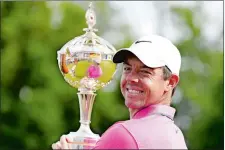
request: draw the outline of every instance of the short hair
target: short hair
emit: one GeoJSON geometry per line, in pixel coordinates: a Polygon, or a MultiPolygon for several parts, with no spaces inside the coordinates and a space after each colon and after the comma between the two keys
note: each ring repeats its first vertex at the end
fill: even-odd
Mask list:
{"type": "MultiPolygon", "coordinates": [[[[169,79],[172,75],[172,73],[168,67],[167,66],[163,66],[163,79],[165,80],[169,79]]],[[[173,96],[176,89],[176,87],[174,87],[173,91],[172,89],[172,93],[171,98],[173,96]]]]}

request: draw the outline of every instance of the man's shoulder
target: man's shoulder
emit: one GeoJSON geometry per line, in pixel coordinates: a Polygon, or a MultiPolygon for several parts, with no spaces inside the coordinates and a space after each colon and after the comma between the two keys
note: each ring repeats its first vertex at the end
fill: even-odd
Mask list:
{"type": "Polygon", "coordinates": [[[105,149],[112,148],[119,149],[117,148],[124,149],[138,149],[137,144],[133,137],[128,131],[122,124],[125,121],[119,121],[111,126],[101,137],[99,141],[98,141],[95,149],[100,149],[104,148],[105,149]]]}
{"type": "Polygon", "coordinates": [[[126,121],[119,121],[110,126],[104,134],[107,133],[115,133],[122,132],[126,131],[127,132],[126,128],[124,127],[124,123],[128,122],[126,121]]]}
{"type": "MultiPolygon", "coordinates": [[[[136,143],[143,143],[147,144],[143,141],[149,141],[150,145],[146,144],[148,145],[145,147],[155,147],[160,146],[159,142],[164,144],[168,146],[165,146],[171,148],[171,147],[178,148],[185,148],[186,150],[186,146],[184,138],[182,132],[179,127],[174,124],[174,121],[166,119],[167,118],[158,120],[158,118],[154,117],[150,118],[133,119],[121,122],[118,122],[118,125],[120,125],[124,127],[132,136],[135,140],[135,141],[139,141],[136,143]],[[159,121],[158,123],[156,122],[159,121]]],[[[140,148],[143,145],[139,145],[140,148]]]]}
{"type": "MultiPolygon", "coordinates": [[[[175,147],[173,148],[180,147],[186,147],[183,135],[181,130],[175,125],[173,121],[169,122],[164,121],[159,123],[154,124],[153,122],[155,121],[154,118],[143,118],[141,119],[134,119],[123,121],[121,121],[117,122],[110,127],[107,132],[109,134],[107,134],[111,139],[115,136],[115,140],[114,142],[117,140],[122,141],[128,143],[132,142],[135,146],[138,142],[140,144],[140,143],[144,144],[144,147],[150,147],[150,148],[160,146],[159,142],[164,144],[168,146],[165,147],[175,147]],[[146,145],[145,141],[148,141],[148,144],[146,145]]],[[[143,145],[137,145],[137,147],[142,147],[143,145]]]]}

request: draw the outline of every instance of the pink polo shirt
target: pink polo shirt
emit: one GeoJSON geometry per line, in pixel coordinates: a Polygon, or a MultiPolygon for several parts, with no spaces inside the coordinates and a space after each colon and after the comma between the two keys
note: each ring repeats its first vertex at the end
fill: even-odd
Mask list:
{"type": "Polygon", "coordinates": [[[97,143],[94,149],[188,149],[185,142],[184,137],[181,131],[174,123],[173,118],[175,113],[175,109],[169,106],[163,105],[151,105],[146,107],[136,113],[133,118],[127,121],[118,122],[113,125],[105,132],[97,143]]]}

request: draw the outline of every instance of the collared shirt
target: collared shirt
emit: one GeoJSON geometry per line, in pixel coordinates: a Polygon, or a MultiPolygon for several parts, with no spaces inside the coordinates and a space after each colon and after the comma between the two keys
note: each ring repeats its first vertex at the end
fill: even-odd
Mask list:
{"type": "Polygon", "coordinates": [[[175,109],[169,106],[163,105],[151,105],[142,109],[135,114],[130,120],[119,122],[113,125],[105,132],[97,143],[94,149],[187,149],[183,134],[179,128],[175,125],[173,120],[175,112],[175,109]]]}

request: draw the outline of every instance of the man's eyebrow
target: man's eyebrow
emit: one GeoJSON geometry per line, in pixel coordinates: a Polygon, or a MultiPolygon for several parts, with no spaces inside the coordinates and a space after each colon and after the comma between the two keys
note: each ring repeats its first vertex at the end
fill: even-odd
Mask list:
{"type": "Polygon", "coordinates": [[[149,69],[149,70],[154,72],[154,68],[149,67],[145,65],[144,65],[140,68],[148,69],[149,69]]]}

